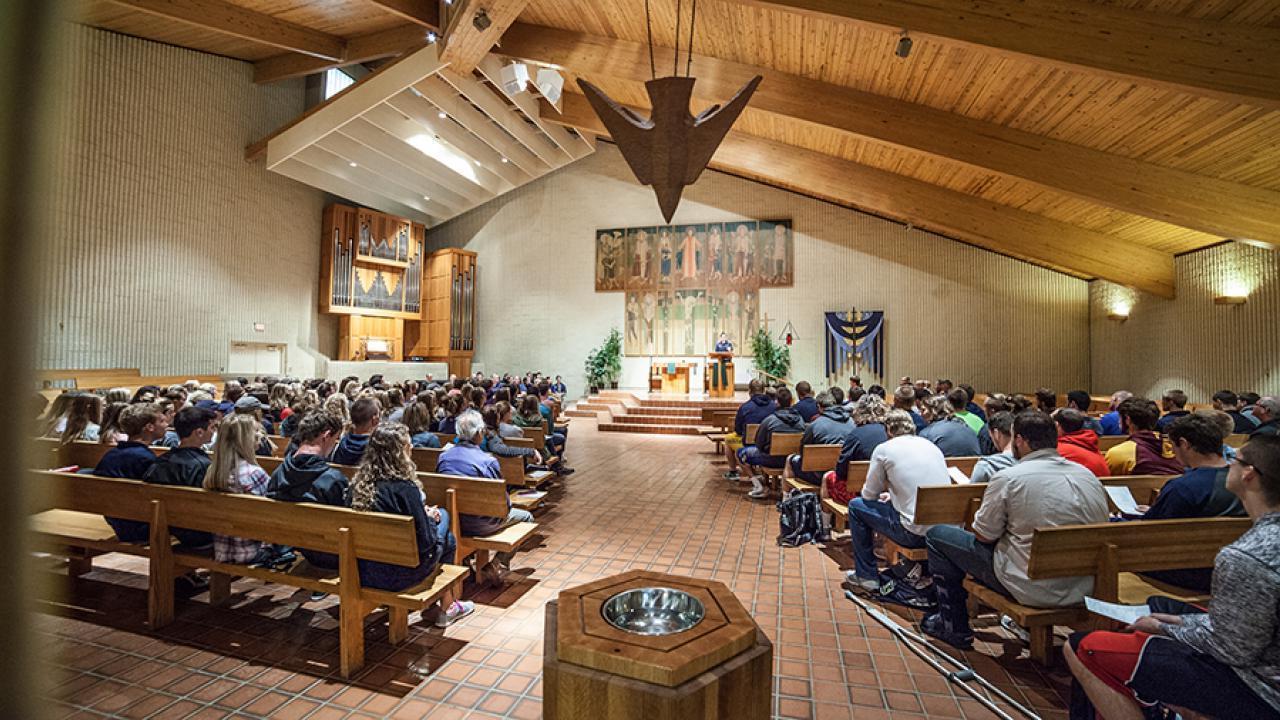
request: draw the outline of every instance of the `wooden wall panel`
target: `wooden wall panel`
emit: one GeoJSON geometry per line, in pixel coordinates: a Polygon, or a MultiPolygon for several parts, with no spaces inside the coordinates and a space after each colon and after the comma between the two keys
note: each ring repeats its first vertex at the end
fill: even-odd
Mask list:
{"type": "Polygon", "coordinates": [[[1092,282],[1090,300],[1093,392],[1097,394],[1123,389],[1155,398],[1171,387],[1186,390],[1194,403],[1209,403],[1213,392],[1222,389],[1280,395],[1280,252],[1230,242],[1176,258],[1178,298],[1167,301],[1103,282],[1092,282]],[[1244,305],[1215,305],[1214,296],[1248,293],[1244,305]],[[1108,319],[1109,313],[1128,308],[1129,318],[1123,323],[1108,319]]]}
{"type": "Polygon", "coordinates": [[[244,162],[241,148],[303,110],[302,81],[255,87],[247,64],[67,23],[62,28],[71,71],[62,92],[56,143],[61,154],[51,171],[53,185],[37,244],[42,271],[37,356],[40,367],[137,367],[146,375],[219,372],[227,362],[231,339],[285,343],[291,372],[312,375],[336,347],[336,321],[319,317],[317,291],[322,193],[244,162]],[[266,332],[254,332],[256,322],[266,323],[266,332]]]}

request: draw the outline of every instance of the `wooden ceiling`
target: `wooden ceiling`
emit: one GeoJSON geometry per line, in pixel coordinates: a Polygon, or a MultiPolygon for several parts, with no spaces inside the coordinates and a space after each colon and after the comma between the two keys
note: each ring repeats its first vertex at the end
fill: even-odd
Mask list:
{"type": "MultiPolygon", "coordinates": [[[[717,0],[698,0],[694,47],[695,104],[722,102],[753,73],[766,76],[717,168],[909,222],[988,248],[1085,277],[1102,277],[1167,296],[1173,293],[1172,255],[1230,239],[1280,243],[1280,0],[717,0]],[[904,29],[913,42],[907,59],[893,54],[904,29]],[[892,183],[896,193],[864,185],[892,183]]],[[[251,61],[261,82],[387,57],[421,46],[428,31],[449,32],[442,59],[464,70],[479,62],[488,41],[500,36],[503,55],[560,66],[570,78],[587,78],[622,102],[645,109],[644,81],[650,78],[644,6],[639,0],[414,0],[186,0],[83,0],[80,20],[100,27],[251,61]],[[296,27],[255,34],[244,30],[252,14],[296,27]],[[470,19],[482,8],[495,23],[486,32],[473,31],[470,19]],[[175,17],[174,4],[196,8],[195,17],[175,17]]],[[[659,74],[671,74],[677,0],[650,0],[659,74]]],[[[591,118],[573,114],[581,96],[567,94],[564,121],[595,131],[591,118]]],[[[691,1],[683,0],[684,46],[691,1]]]]}

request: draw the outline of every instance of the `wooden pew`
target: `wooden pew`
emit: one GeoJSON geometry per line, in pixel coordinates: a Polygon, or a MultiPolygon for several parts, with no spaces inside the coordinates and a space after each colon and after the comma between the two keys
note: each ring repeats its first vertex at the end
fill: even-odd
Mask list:
{"type": "Polygon", "coordinates": [[[1248,440],[1248,434],[1230,434],[1225,440],[1225,444],[1233,448],[1238,449],[1242,447],[1248,440]]]}
{"type": "MultiPolygon", "coordinates": [[[[803,433],[775,433],[771,438],[769,455],[774,456],[782,456],[787,457],[801,452],[803,433]]],[[[769,483],[770,492],[780,492],[780,486],[784,468],[776,468],[758,467],[759,471],[766,477],[769,483]]]]}
{"type": "MultiPolygon", "coordinates": [[[[1153,503],[1164,486],[1169,481],[1180,476],[1174,475],[1167,476],[1149,475],[1133,475],[1129,476],[1112,476],[1099,479],[1104,486],[1123,486],[1128,488],[1137,503],[1149,505],[1153,503]]],[[[1109,500],[1107,500],[1112,512],[1119,512],[1118,508],[1109,500]]]]}
{"type": "MultiPolygon", "coordinates": [[[[853,461],[848,464],[846,486],[851,494],[856,495],[860,492],[865,482],[870,466],[870,461],[853,461]]],[[[833,514],[836,526],[843,528],[847,525],[848,507],[830,498],[825,498],[823,502],[824,508],[833,514]]],[[[959,456],[945,458],[948,467],[955,467],[962,470],[967,475],[971,475],[976,462],[982,458],[974,456],[959,456]]],[[[895,555],[919,561],[925,559],[926,553],[921,549],[901,548],[895,545],[891,548],[886,547],[886,551],[892,550],[895,555]]],[[[935,524],[921,521],[916,521],[920,524],[935,524]]]]}
{"type": "Polygon", "coordinates": [[[1098,437],[1098,451],[1104,454],[1113,447],[1129,440],[1129,435],[1107,435],[1098,437]]]}
{"type": "Polygon", "coordinates": [[[726,435],[731,432],[736,415],[736,411],[726,411],[703,408],[702,413],[702,420],[710,424],[713,429],[703,431],[704,436],[713,442],[715,446],[715,452],[718,456],[723,453],[723,445],[726,435]]]}
{"type": "Polygon", "coordinates": [[[419,472],[435,472],[439,458],[445,451],[441,448],[413,448],[411,451],[411,458],[419,472]]]}
{"type": "MultiPolygon", "coordinates": [[[[283,503],[251,495],[210,492],[195,488],[150,485],[139,481],[32,470],[31,481],[48,488],[51,508],[32,517],[31,526],[36,537],[44,544],[94,551],[120,551],[149,558],[148,618],[154,630],[166,626],[174,617],[173,582],[178,571],[198,568],[211,570],[211,601],[225,601],[232,577],[242,576],[339,596],[340,672],[347,679],[364,665],[364,619],[369,612],[385,605],[389,610],[388,639],[397,644],[406,640],[409,612],[426,609],[440,599],[451,603],[467,571],[458,565],[441,565],[420,584],[400,591],[384,591],[360,586],[358,559],[413,566],[418,562],[413,519],[406,516],[358,512],[347,509],[306,503],[283,503]],[[190,552],[172,544],[168,530],[173,526],[252,538],[263,541],[333,553],[340,559],[337,572],[318,569],[303,561],[284,571],[215,562],[209,555],[190,552]],[[127,547],[102,539],[109,528],[102,515],[150,522],[150,544],[127,547]]],[[[74,571],[83,572],[91,560],[84,556],[74,571]]]]}
{"type": "MultiPolygon", "coordinates": [[[[549,470],[537,470],[527,471],[524,466],[524,457],[504,457],[496,456],[502,469],[502,477],[507,480],[509,484],[535,488],[539,487],[553,480],[556,476],[554,472],[549,470]],[[523,478],[522,482],[513,482],[513,478],[523,478]]],[[[534,442],[527,438],[504,438],[503,442],[510,446],[517,447],[534,448],[534,442]]],[[[547,458],[543,452],[545,462],[547,458]]]]}
{"type": "Polygon", "coordinates": [[[458,546],[457,562],[474,555],[476,559],[477,580],[484,580],[481,574],[490,561],[489,552],[515,552],[532,538],[539,525],[533,522],[515,523],[492,534],[480,537],[468,537],[461,534],[457,519],[461,514],[492,517],[506,517],[508,513],[506,482],[500,479],[476,478],[434,473],[418,473],[427,497],[427,502],[445,507],[452,518],[451,529],[458,546]]]}
{"type": "MultiPolygon", "coordinates": [[[[1094,585],[1091,595],[1107,602],[1142,603],[1148,596],[1167,592],[1168,588],[1155,586],[1135,574],[1148,571],[1210,567],[1222,547],[1238,539],[1251,525],[1249,518],[1201,518],[1195,519],[1108,523],[1039,529],[1034,532],[1027,575],[1034,580],[1080,576],[1093,576],[1094,585]]],[[[1052,650],[1053,626],[1058,625],[1074,626],[1097,623],[1081,606],[1045,609],[1025,606],[967,578],[964,584],[974,600],[1012,618],[1030,633],[1030,650],[1032,659],[1046,666],[1052,665],[1055,656],[1052,650]]],[[[1181,598],[1187,601],[1204,601],[1204,596],[1183,594],[1181,598]]]]}

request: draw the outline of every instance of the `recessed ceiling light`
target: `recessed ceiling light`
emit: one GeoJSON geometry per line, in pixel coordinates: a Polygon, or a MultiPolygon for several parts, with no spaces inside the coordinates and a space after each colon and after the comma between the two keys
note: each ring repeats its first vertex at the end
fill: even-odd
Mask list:
{"type": "Polygon", "coordinates": [[[502,163],[505,164],[509,162],[508,158],[504,157],[501,160],[502,163]]]}
{"type": "Polygon", "coordinates": [[[426,201],[430,201],[431,198],[428,196],[424,195],[423,198],[426,201]]]}
{"type": "Polygon", "coordinates": [[[481,162],[479,160],[475,160],[475,165],[480,166],[481,166],[481,162]]]}
{"type": "Polygon", "coordinates": [[[354,167],[353,168],[358,166],[356,162],[349,162],[350,167],[354,167]]]}
{"type": "Polygon", "coordinates": [[[447,119],[448,115],[445,111],[440,111],[438,114],[438,118],[444,120],[442,119],[447,119]]]}
{"type": "Polygon", "coordinates": [[[426,40],[429,44],[436,42],[438,38],[437,34],[433,31],[429,31],[426,36],[426,40]]]}

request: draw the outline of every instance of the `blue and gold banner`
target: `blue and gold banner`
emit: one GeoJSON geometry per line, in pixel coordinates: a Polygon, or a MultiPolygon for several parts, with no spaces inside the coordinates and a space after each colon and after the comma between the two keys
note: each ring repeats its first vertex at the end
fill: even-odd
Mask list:
{"type": "Polygon", "coordinates": [[[883,377],[884,367],[884,311],[862,311],[851,310],[847,312],[824,312],[826,329],[826,377],[844,376],[851,365],[855,372],[861,364],[865,364],[877,377],[883,377]]]}

